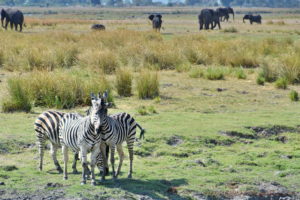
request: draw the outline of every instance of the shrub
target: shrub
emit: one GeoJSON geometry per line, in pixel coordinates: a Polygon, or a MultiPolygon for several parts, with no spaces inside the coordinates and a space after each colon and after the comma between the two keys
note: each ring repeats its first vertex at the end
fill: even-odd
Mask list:
{"type": "Polygon", "coordinates": [[[148,115],[148,112],[145,106],[140,106],[137,111],[140,115],[148,115]]]}
{"type": "MultiPolygon", "coordinates": [[[[19,87],[19,91],[25,91],[22,93],[27,101],[31,101],[34,102],[34,105],[39,106],[62,108],[66,109],[74,107],[77,105],[90,105],[90,92],[98,93],[100,91],[102,92],[107,89],[111,89],[104,76],[91,76],[87,79],[84,79],[77,76],[72,75],[68,73],[56,72],[50,72],[46,73],[40,72],[32,72],[26,76],[11,78],[12,82],[17,82],[19,87]]],[[[12,98],[15,99],[13,94],[14,90],[10,86],[9,91],[12,98]]],[[[108,100],[112,102],[111,92],[108,100]]]]}
{"type": "Polygon", "coordinates": [[[224,73],[222,69],[218,68],[208,68],[206,71],[205,76],[207,79],[212,80],[219,80],[224,79],[224,73]]]}
{"type": "Polygon", "coordinates": [[[259,75],[256,80],[256,83],[259,85],[264,85],[265,81],[265,78],[263,76],[259,75]]]}
{"type": "Polygon", "coordinates": [[[292,102],[293,101],[298,101],[299,99],[298,92],[294,90],[292,90],[289,95],[292,102]]]}
{"type": "Polygon", "coordinates": [[[199,78],[204,76],[204,72],[203,69],[202,69],[199,67],[195,67],[191,69],[189,73],[189,76],[192,78],[199,78]]]}
{"type": "Polygon", "coordinates": [[[7,112],[22,111],[28,112],[30,111],[32,107],[29,99],[24,88],[22,86],[22,81],[18,80],[10,79],[8,81],[8,85],[10,97],[10,99],[3,102],[2,107],[3,112],[7,112]]]}
{"type": "Polygon", "coordinates": [[[239,31],[234,27],[231,27],[223,29],[223,32],[228,33],[236,33],[239,31]]]}
{"type": "Polygon", "coordinates": [[[149,106],[148,110],[149,110],[150,113],[156,114],[157,112],[154,106],[149,106]]]}
{"type": "Polygon", "coordinates": [[[185,72],[190,70],[191,66],[189,63],[183,63],[181,64],[176,66],[176,71],[179,72],[185,72]]]}
{"type": "Polygon", "coordinates": [[[159,96],[159,80],[158,75],[156,72],[144,71],[140,73],[138,78],[137,79],[137,85],[138,97],[142,99],[153,98],[159,96]]]}
{"type": "Polygon", "coordinates": [[[127,69],[118,69],[116,75],[116,81],[115,86],[119,95],[121,96],[125,96],[126,97],[131,96],[132,92],[132,76],[131,72],[127,69]]]}
{"type": "Polygon", "coordinates": [[[246,79],[247,76],[242,68],[241,68],[237,70],[236,69],[235,74],[236,78],[241,79],[246,79]]]}
{"type": "Polygon", "coordinates": [[[276,80],[275,84],[276,88],[281,89],[287,89],[288,82],[286,78],[280,78],[276,80]]]}

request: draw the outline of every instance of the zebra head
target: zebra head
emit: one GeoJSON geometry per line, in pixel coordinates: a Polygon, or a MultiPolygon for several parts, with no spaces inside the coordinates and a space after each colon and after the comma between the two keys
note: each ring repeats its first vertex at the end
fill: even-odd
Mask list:
{"type": "Polygon", "coordinates": [[[98,114],[101,109],[102,101],[101,95],[99,92],[98,96],[95,96],[94,93],[91,93],[91,103],[92,105],[90,109],[90,116],[91,122],[93,125],[96,133],[98,132],[101,124],[101,120],[99,114],[98,114]]]}

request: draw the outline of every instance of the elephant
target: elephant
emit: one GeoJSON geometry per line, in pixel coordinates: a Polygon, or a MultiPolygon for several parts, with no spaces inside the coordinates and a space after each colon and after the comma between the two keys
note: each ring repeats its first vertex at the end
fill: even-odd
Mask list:
{"type": "Polygon", "coordinates": [[[105,30],[105,26],[101,24],[93,24],[91,27],[92,30],[105,30]]]}
{"type": "Polygon", "coordinates": [[[220,16],[219,12],[212,9],[203,9],[198,16],[199,24],[200,28],[198,29],[202,30],[203,29],[203,25],[205,25],[205,29],[208,30],[210,25],[212,30],[213,29],[218,25],[219,29],[221,29],[220,22],[220,16]]]}
{"type": "Polygon", "coordinates": [[[217,11],[219,12],[221,21],[225,21],[226,20],[227,22],[229,18],[229,14],[232,14],[233,16],[233,21],[234,19],[234,12],[233,8],[229,7],[225,7],[227,8],[218,8],[217,11]],[[224,16],[224,19],[223,18],[224,16]]]}
{"type": "Polygon", "coordinates": [[[2,9],[1,12],[1,21],[2,25],[6,30],[9,22],[12,30],[14,24],[15,28],[16,32],[17,30],[18,24],[20,27],[20,31],[21,33],[24,21],[24,17],[23,13],[19,10],[15,9],[11,9],[10,8],[6,9],[2,9]],[[3,22],[5,18],[5,21],[6,19],[5,26],[3,26],[3,22]]]}
{"type": "Polygon", "coordinates": [[[257,24],[261,24],[261,19],[263,18],[259,15],[255,16],[250,14],[246,15],[243,17],[243,21],[245,24],[245,19],[250,21],[250,25],[251,24],[254,22],[259,23],[257,24]]]}
{"type": "Polygon", "coordinates": [[[162,15],[160,14],[152,14],[150,15],[149,15],[148,19],[152,21],[152,26],[155,31],[160,32],[161,27],[162,23],[162,15]]]}

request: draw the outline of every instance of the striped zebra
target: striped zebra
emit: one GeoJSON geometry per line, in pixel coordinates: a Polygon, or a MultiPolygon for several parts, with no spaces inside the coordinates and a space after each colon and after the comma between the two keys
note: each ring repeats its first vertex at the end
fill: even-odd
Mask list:
{"type": "MultiPolygon", "coordinates": [[[[90,163],[92,180],[91,178],[91,184],[94,185],[96,184],[94,170],[97,160],[100,154],[100,150],[101,134],[98,134],[97,131],[100,125],[100,118],[97,113],[101,107],[101,98],[98,98],[91,94],[91,99],[92,107],[90,115],[85,117],[82,117],[72,113],[64,115],[59,124],[59,134],[60,142],[62,146],[62,150],[64,159],[64,179],[67,179],[68,148],[70,148],[75,152],[81,152],[81,160],[83,169],[82,172],[82,179],[81,184],[86,184],[86,176],[88,172],[87,164],[87,153],[91,150],[91,161],[90,163]]],[[[102,173],[102,176],[105,176],[105,173],[102,173]]]]}
{"type": "MultiPolygon", "coordinates": [[[[34,123],[34,129],[36,133],[38,147],[39,153],[39,170],[42,171],[43,165],[43,161],[45,144],[47,140],[50,140],[50,153],[55,166],[56,166],[56,170],[60,173],[64,172],[63,171],[57,159],[57,149],[61,147],[60,141],[59,138],[59,133],[58,131],[59,123],[62,118],[66,113],[57,111],[53,111],[49,110],[44,112],[38,116],[34,123]]],[[[77,173],[76,165],[76,161],[80,158],[78,158],[78,153],[75,153],[72,167],[73,169],[73,173],[77,173]]]]}
{"type": "MultiPolygon", "coordinates": [[[[53,111],[49,110],[44,112],[38,116],[34,123],[34,129],[36,133],[38,147],[39,155],[39,170],[42,171],[43,165],[43,161],[45,144],[47,140],[50,140],[50,153],[55,166],[57,171],[60,173],[64,172],[63,171],[57,159],[57,149],[61,147],[58,128],[59,128],[59,123],[62,118],[66,113],[57,111],[53,111]]],[[[78,152],[74,153],[74,158],[72,166],[73,172],[75,174],[79,173],[78,172],[76,168],[76,163],[79,158],[78,152]]],[[[97,166],[100,172],[103,171],[103,163],[101,154],[100,153],[97,157],[97,166]]],[[[108,153],[109,149],[107,146],[106,151],[107,152],[106,156],[108,156],[108,153]]],[[[106,176],[108,173],[108,167],[106,170],[106,176]]]]}
{"type": "MultiPolygon", "coordinates": [[[[109,108],[111,104],[109,103],[102,103],[101,109],[97,112],[100,118],[101,124],[99,130],[102,136],[102,141],[100,145],[103,158],[104,162],[104,166],[108,166],[106,157],[105,152],[105,145],[108,145],[111,150],[111,157],[110,159],[112,167],[112,173],[114,178],[117,178],[121,170],[122,165],[124,158],[124,154],[122,146],[122,142],[126,141],[129,154],[130,163],[130,167],[128,175],[128,178],[132,178],[133,151],[134,144],[136,132],[136,126],[141,130],[140,137],[143,137],[145,131],[134,119],[130,114],[126,113],[122,113],[111,115],[107,115],[107,108],[109,108]],[[115,163],[114,152],[116,147],[120,158],[118,168],[116,174],[115,172],[114,161],[115,163]]],[[[106,91],[103,95],[102,100],[103,102],[107,102],[107,98],[108,94],[106,91]]],[[[102,174],[102,181],[105,178],[102,174]]]]}

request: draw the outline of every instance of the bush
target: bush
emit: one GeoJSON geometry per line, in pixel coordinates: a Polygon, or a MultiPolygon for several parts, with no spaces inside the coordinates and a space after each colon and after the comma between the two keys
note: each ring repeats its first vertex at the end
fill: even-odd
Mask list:
{"type": "Polygon", "coordinates": [[[185,72],[190,70],[191,66],[189,63],[183,63],[181,64],[176,66],[176,71],[179,72],[185,72]]]}
{"type": "MultiPolygon", "coordinates": [[[[18,90],[22,91],[23,97],[22,98],[29,102],[29,101],[34,102],[34,105],[38,106],[55,107],[61,109],[66,109],[74,107],[77,105],[90,105],[90,92],[98,93],[100,91],[102,92],[110,88],[110,87],[104,76],[90,76],[87,80],[67,73],[57,72],[50,72],[46,73],[40,72],[33,72],[25,76],[12,78],[10,81],[18,83],[18,90]]],[[[9,92],[11,95],[12,99],[21,99],[20,97],[16,98],[14,94],[16,93],[14,87],[9,87],[9,92]]],[[[112,102],[113,100],[110,93],[108,100],[112,102]]]]}
{"type": "Polygon", "coordinates": [[[138,97],[142,99],[153,98],[159,96],[159,81],[158,74],[154,72],[147,71],[142,71],[137,79],[137,85],[138,97]]]}
{"type": "Polygon", "coordinates": [[[22,82],[19,80],[9,79],[8,81],[8,85],[10,97],[10,99],[3,102],[2,107],[3,112],[7,112],[22,111],[28,112],[30,111],[32,107],[29,99],[27,95],[24,87],[22,87],[22,82]]]}
{"type": "Polygon", "coordinates": [[[259,75],[256,80],[256,83],[259,85],[264,85],[265,81],[265,78],[263,76],[259,75]]]}
{"type": "Polygon", "coordinates": [[[236,33],[239,31],[234,27],[231,27],[223,29],[223,32],[228,33],[236,33]]]}
{"type": "Polygon", "coordinates": [[[276,88],[281,89],[287,89],[288,82],[286,78],[280,78],[276,80],[275,84],[276,88]]]}
{"type": "Polygon", "coordinates": [[[148,115],[148,112],[145,106],[140,106],[137,111],[140,115],[148,115]]]}
{"type": "Polygon", "coordinates": [[[246,79],[247,75],[245,74],[243,69],[241,68],[237,70],[236,69],[235,74],[236,78],[241,79],[246,79]]]}
{"type": "Polygon", "coordinates": [[[208,68],[205,74],[205,77],[210,80],[219,80],[224,79],[224,73],[222,69],[218,68],[208,68]]]}
{"type": "Polygon", "coordinates": [[[204,76],[204,72],[203,69],[202,69],[199,67],[194,67],[194,69],[193,67],[189,73],[189,77],[194,78],[199,78],[204,76]]]}
{"type": "Polygon", "coordinates": [[[131,96],[132,92],[132,76],[131,72],[127,69],[118,69],[116,75],[116,81],[115,86],[119,95],[121,96],[125,96],[126,97],[131,96]]]}
{"type": "Polygon", "coordinates": [[[293,90],[292,90],[289,95],[292,102],[293,101],[298,101],[299,99],[298,92],[293,90]]]}

